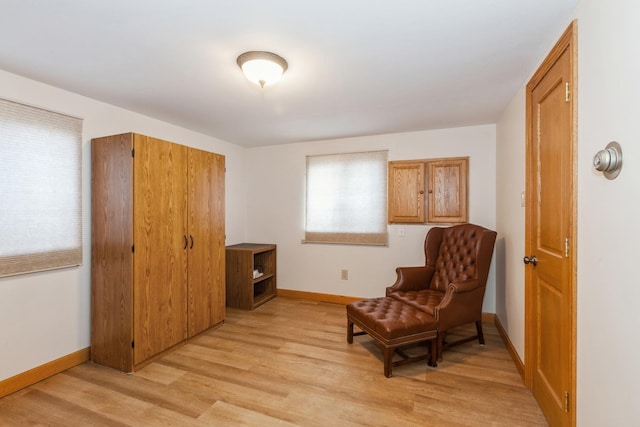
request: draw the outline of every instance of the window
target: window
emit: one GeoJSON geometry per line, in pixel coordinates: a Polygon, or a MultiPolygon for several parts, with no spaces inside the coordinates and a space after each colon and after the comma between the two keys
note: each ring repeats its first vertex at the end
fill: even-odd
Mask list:
{"type": "Polygon", "coordinates": [[[387,151],[311,156],[307,156],[307,193],[305,242],[387,245],[387,223],[386,218],[387,194],[387,151]]]}
{"type": "Polygon", "coordinates": [[[78,265],[82,263],[81,206],[81,146],[82,120],[75,118],[0,99],[0,276],[4,276],[78,265]]]}

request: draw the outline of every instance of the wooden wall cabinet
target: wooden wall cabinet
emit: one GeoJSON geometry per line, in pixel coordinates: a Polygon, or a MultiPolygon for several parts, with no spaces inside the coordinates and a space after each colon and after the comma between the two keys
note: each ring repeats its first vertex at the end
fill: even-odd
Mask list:
{"type": "Polygon", "coordinates": [[[435,223],[440,224],[468,222],[468,157],[450,158],[398,161],[389,162],[388,191],[388,223],[435,223]]]}
{"type": "Polygon", "coordinates": [[[276,278],[276,245],[270,244],[243,243],[226,247],[226,298],[227,306],[242,309],[252,310],[276,296],[277,287],[276,278]],[[258,276],[254,275],[254,270],[258,270],[258,276]]]}
{"type": "Polygon", "coordinates": [[[91,360],[129,373],[138,369],[166,350],[224,320],[224,156],[137,134],[127,133],[92,140],[92,299],[91,360]]]}

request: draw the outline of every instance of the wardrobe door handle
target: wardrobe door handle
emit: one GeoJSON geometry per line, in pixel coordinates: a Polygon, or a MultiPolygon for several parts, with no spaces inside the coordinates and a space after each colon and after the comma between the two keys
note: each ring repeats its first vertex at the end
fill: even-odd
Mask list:
{"type": "Polygon", "coordinates": [[[194,243],[194,239],[192,235],[189,235],[191,242],[190,249],[193,249],[194,243]]]}
{"type": "Polygon", "coordinates": [[[186,249],[188,245],[188,240],[186,235],[183,235],[184,241],[184,245],[183,249],[186,249]]]}

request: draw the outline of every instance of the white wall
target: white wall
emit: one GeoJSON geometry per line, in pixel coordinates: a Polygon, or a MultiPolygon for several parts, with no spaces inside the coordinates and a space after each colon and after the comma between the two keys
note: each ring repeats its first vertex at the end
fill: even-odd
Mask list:
{"type": "MultiPolygon", "coordinates": [[[[640,116],[640,60],[637,43],[640,38],[640,3],[635,0],[581,0],[575,13],[578,23],[578,135],[577,337],[577,426],[625,426],[638,425],[640,410],[637,400],[640,393],[640,341],[640,316],[638,312],[640,289],[636,266],[640,233],[640,130],[637,123],[640,116]],[[592,169],[592,156],[614,139],[622,145],[624,160],[623,171],[616,180],[609,181],[592,169]]],[[[496,291],[504,294],[504,302],[498,301],[497,312],[520,356],[524,359],[524,284],[521,260],[524,241],[524,214],[518,204],[518,190],[523,187],[525,134],[524,113],[525,96],[522,88],[516,95],[497,125],[497,151],[502,159],[512,152],[513,162],[499,161],[497,169],[498,192],[497,205],[497,228],[506,238],[505,271],[505,287],[496,291]]]]}
{"type": "MultiPolygon", "coordinates": [[[[384,296],[385,287],[395,282],[395,268],[399,266],[424,265],[423,243],[428,227],[424,225],[404,225],[405,237],[398,237],[399,225],[389,225],[389,246],[385,247],[309,244],[300,243],[304,236],[305,188],[305,155],[389,149],[389,160],[399,160],[466,156],[470,157],[469,193],[470,221],[494,229],[495,223],[495,125],[480,126],[408,133],[362,137],[255,148],[247,150],[247,237],[249,241],[278,244],[278,288],[360,297],[384,296]],[[341,280],[341,269],[349,269],[349,281],[341,280]]],[[[495,312],[495,276],[492,268],[485,297],[484,312],[495,312]]]]}
{"type": "Polygon", "coordinates": [[[226,156],[226,231],[228,241],[242,241],[244,237],[244,148],[172,125],[11,74],[0,71],[0,97],[78,117],[84,118],[83,133],[83,265],[79,267],[4,278],[0,278],[0,380],[4,379],[90,346],[90,138],[132,131],[219,153],[226,156]]]}
{"type": "Polygon", "coordinates": [[[522,259],[524,255],[525,234],[524,236],[525,210],[521,202],[521,196],[525,189],[525,118],[525,87],[522,86],[503,114],[496,127],[497,139],[496,216],[497,230],[499,234],[496,246],[496,313],[500,321],[522,361],[524,361],[524,273],[522,259]]]}
{"type": "Polygon", "coordinates": [[[638,312],[640,293],[637,263],[640,232],[640,60],[637,43],[640,39],[640,3],[636,0],[582,0],[577,10],[579,42],[578,77],[579,82],[578,115],[578,299],[578,424],[587,426],[610,425],[638,425],[640,418],[638,399],[640,395],[640,316],[638,312]],[[624,159],[624,168],[617,180],[609,181],[591,169],[593,155],[613,139],[621,143],[624,159]]]}

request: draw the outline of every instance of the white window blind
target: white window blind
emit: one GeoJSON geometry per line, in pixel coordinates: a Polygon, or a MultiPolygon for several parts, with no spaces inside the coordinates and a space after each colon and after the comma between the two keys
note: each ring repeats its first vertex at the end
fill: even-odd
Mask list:
{"type": "Polygon", "coordinates": [[[311,242],[383,245],[387,245],[387,151],[307,156],[307,181],[305,242],[311,242]]]}
{"type": "Polygon", "coordinates": [[[0,99],[0,276],[5,276],[77,265],[82,264],[81,203],[81,154],[82,120],[45,110],[0,99]]]}

